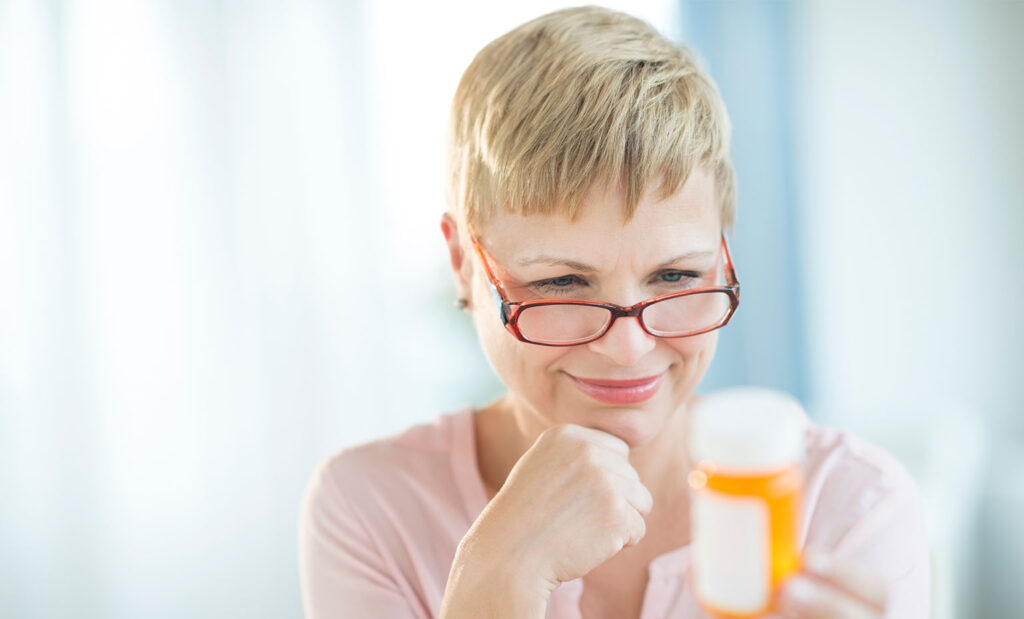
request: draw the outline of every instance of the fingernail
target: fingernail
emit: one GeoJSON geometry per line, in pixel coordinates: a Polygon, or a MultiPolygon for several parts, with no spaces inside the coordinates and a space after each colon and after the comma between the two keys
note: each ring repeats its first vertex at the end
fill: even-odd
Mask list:
{"type": "Polygon", "coordinates": [[[814,595],[814,585],[805,579],[801,578],[793,578],[784,588],[784,596],[796,602],[805,602],[811,600],[814,595]]]}
{"type": "Polygon", "coordinates": [[[803,567],[807,570],[813,572],[824,575],[830,572],[831,562],[827,556],[817,551],[811,550],[806,550],[802,558],[803,567]]]}

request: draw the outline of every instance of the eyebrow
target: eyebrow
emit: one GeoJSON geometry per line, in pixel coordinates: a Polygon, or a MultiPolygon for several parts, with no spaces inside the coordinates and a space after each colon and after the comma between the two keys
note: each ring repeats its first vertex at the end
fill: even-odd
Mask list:
{"type": "MultiPolygon", "coordinates": [[[[599,269],[593,266],[573,260],[541,254],[536,256],[522,258],[516,262],[516,266],[529,266],[537,264],[541,264],[547,266],[564,266],[577,271],[591,273],[598,271],[599,269]]],[[[659,269],[667,267],[674,264],[688,260],[708,258],[716,254],[716,250],[706,250],[704,251],[691,251],[680,254],[666,261],[655,267],[655,269],[659,269]]]]}

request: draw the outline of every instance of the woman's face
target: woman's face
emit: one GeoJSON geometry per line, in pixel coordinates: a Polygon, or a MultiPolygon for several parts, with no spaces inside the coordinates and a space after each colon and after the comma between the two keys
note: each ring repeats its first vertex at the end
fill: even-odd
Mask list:
{"type": "MultiPolygon", "coordinates": [[[[592,190],[583,201],[581,215],[575,223],[562,216],[498,215],[478,230],[480,241],[491,259],[496,277],[506,286],[511,301],[545,297],[587,299],[627,306],[672,291],[713,285],[720,282],[722,261],[720,216],[711,176],[698,167],[678,193],[659,203],[650,191],[641,201],[633,218],[623,225],[623,192],[592,190]],[[692,253],[698,255],[674,261],[676,257],[692,253]]],[[[608,431],[636,448],[652,439],[692,393],[710,364],[717,342],[717,331],[681,338],[656,338],[644,332],[635,317],[619,318],[602,338],[586,344],[562,347],[541,346],[518,341],[502,325],[481,264],[471,247],[461,253],[473,265],[460,264],[460,290],[470,297],[470,308],[485,354],[510,393],[511,403],[534,417],[543,426],[572,423],[608,431]],[[641,402],[610,402],[575,379],[626,380],[663,375],[655,392],[641,402]]]]}

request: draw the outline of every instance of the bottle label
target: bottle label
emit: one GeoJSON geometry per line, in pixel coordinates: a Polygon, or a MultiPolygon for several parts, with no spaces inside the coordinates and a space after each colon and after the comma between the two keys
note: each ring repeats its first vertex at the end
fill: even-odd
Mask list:
{"type": "Polygon", "coordinates": [[[764,611],[770,600],[770,531],[767,505],[762,499],[722,494],[705,488],[692,493],[693,534],[695,582],[697,597],[703,603],[723,612],[741,614],[755,614],[764,611]]]}

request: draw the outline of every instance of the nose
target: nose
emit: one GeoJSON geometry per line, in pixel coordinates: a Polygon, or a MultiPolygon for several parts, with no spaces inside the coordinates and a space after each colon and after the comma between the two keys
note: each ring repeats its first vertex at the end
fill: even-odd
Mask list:
{"type": "Polygon", "coordinates": [[[605,335],[587,345],[591,350],[607,357],[622,366],[631,366],[636,364],[644,355],[656,346],[656,338],[646,333],[640,325],[638,317],[619,317],[605,335]]]}

